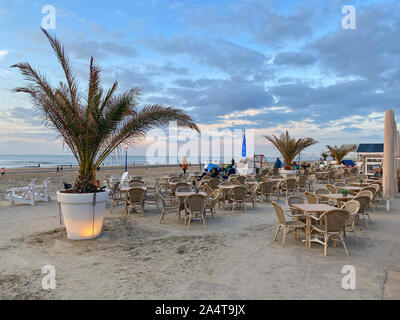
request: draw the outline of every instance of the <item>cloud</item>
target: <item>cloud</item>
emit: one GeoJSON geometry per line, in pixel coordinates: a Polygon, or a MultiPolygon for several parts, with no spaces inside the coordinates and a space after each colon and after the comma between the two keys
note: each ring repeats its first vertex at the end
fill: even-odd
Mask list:
{"type": "Polygon", "coordinates": [[[316,63],[316,59],[313,55],[305,53],[297,52],[280,52],[275,56],[274,60],[274,64],[277,65],[285,65],[300,66],[311,65],[316,63]]]}
{"type": "Polygon", "coordinates": [[[8,53],[8,51],[6,50],[0,50],[0,60],[2,60],[8,53]]]}
{"type": "Polygon", "coordinates": [[[69,43],[67,47],[75,58],[82,59],[89,59],[91,55],[97,59],[108,57],[114,57],[116,56],[126,58],[132,58],[138,56],[138,51],[133,47],[126,45],[121,44],[116,42],[110,41],[101,42],[96,40],[84,40],[86,39],[74,41],[69,43]]]}

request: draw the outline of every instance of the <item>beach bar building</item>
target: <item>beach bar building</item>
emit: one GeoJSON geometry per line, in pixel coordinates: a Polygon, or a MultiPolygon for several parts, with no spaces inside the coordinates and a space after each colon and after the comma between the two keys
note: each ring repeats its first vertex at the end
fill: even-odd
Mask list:
{"type": "Polygon", "coordinates": [[[368,175],[373,175],[375,170],[382,165],[383,161],[383,157],[384,145],[383,143],[360,143],[356,151],[357,155],[357,162],[362,164],[361,165],[362,172],[368,175]]]}

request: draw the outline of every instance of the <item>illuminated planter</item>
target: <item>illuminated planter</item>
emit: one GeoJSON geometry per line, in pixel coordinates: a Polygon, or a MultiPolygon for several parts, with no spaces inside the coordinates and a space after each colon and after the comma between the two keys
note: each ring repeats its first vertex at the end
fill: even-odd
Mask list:
{"type": "Polygon", "coordinates": [[[71,240],[77,240],[92,239],[98,237],[101,233],[106,204],[109,196],[109,190],[104,190],[106,191],[96,193],[96,201],[93,207],[93,201],[94,193],[66,193],[58,191],[57,194],[57,199],[60,204],[64,222],[67,232],[67,238],[71,240]]]}

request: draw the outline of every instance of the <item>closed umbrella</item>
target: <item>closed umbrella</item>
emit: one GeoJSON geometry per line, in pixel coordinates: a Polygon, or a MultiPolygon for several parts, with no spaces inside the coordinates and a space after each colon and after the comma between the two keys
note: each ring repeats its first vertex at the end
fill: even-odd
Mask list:
{"type": "Polygon", "coordinates": [[[397,139],[397,133],[395,120],[393,110],[387,110],[385,115],[384,138],[384,147],[383,170],[383,196],[387,201],[387,210],[389,210],[389,201],[394,197],[396,190],[396,184],[397,182],[395,178],[397,174],[397,163],[396,159],[397,139]]]}

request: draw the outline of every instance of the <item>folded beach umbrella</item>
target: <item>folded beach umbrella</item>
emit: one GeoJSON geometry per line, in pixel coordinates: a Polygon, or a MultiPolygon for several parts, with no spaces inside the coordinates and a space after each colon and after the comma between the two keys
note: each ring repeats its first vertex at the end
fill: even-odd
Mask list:
{"type": "Polygon", "coordinates": [[[393,111],[388,109],[385,116],[384,137],[384,147],[383,170],[383,196],[387,201],[387,210],[389,210],[389,201],[394,197],[397,187],[397,179],[394,178],[397,177],[397,156],[396,152],[397,146],[397,131],[396,124],[393,111]]]}

